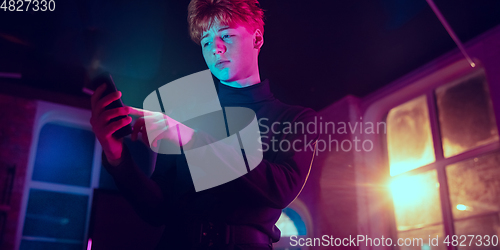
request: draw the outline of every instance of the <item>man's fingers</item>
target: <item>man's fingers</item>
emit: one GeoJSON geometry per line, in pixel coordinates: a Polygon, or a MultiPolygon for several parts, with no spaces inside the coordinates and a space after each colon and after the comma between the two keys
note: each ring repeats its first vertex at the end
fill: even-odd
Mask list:
{"type": "Polygon", "coordinates": [[[142,141],[146,146],[150,147],[144,118],[143,117],[139,117],[141,118],[138,118],[133,126],[133,130],[131,136],[132,141],[136,141],[140,132],[142,141]]]}
{"type": "Polygon", "coordinates": [[[142,109],[133,107],[129,107],[131,108],[130,114],[132,115],[139,116],[150,116],[162,114],[159,112],[155,112],[142,109]]]}
{"type": "Polygon", "coordinates": [[[111,123],[106,127],[107,130],[105,134],[108,136],[110,136],[115,132],[128,124],[132,121],[132,118],[128,116],[127,117],[111,123]]]}
{"type": "Polygon", "coordinates": [[[104,108],[114,101],[120,99],[122,95],[121,91],[117,91],[112,93],[111,93],[107,95],[101,99],[96,103],[97,107],[104,108]]]}
{"type": "Polygon", "coordinates": [[[98,87],[91,97],[91,104],[92,110],[95,106],[97,101],[99,100],[106,88],[106,84],[103,83],[98,87]]]}
{"type": "Polygon", "coordinates": [[[144,117],[146,121],[148,124],[152,122],[161,121],[165,121],[166,124],[169,124],[170,120],[176,123],[179,123],[174,120],[161,112],[156,112],[142,109],[133,107],[129,107],[130,109],[130,115],[138,116],[140,117],[144,117]]]}
{"type": "Polygon", "coordinates": [[[101,119],[107,123],[110,120],[116,117],[121,116],[126,116],[129,114],[129,110],[127,106],[123,107],[115,108],[108,110],[104,111],[101,115],[101,119]]]}
{"type": "Polygon", "coordinates": [[[145,120],[147,125],[146,127],[147,129],[156,130],[165,130],[168,128],[168,124],[166,119],[156,120],[150,119],[152,120],[146,119],[145,120]]]}

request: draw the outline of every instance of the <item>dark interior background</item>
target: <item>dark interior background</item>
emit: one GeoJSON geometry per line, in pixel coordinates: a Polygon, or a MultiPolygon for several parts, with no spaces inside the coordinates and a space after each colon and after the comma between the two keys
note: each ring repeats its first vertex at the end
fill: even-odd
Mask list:
{"type": "MultiPolygon", "coordinates": [[[[98,70],[110,71],[118,87],[123,93],[123,101],[128,105],[140,107],[145,97],[155,89],[171,81],[207,68],[202,57],[200,48],[189,39],[186,18],[188,0],[154,1],[106,0],[55,0],[56,7],[54,12],[12,12],[0,10],[0,73],[22,73],[22,78],[7,81],[47,90],[66,93],[75,96],[84,96],[81,90],[88,79],[98,70]]],[[[428,5],[425,0],[405,0],[307,1],[289,0],[285,1],[261,0],[261,6],[266,13],[265,43],[260,55],[261,79],[268,78],[272,81],[272,90],[278,98],[287,103],[310,107],[319,110],[349,94],[363,97],[445,53],[456,48],[454,43],[428,5]]],[[[434,0],[462,42],[466,42],[500,23],[500,0],[434,0]]]]}

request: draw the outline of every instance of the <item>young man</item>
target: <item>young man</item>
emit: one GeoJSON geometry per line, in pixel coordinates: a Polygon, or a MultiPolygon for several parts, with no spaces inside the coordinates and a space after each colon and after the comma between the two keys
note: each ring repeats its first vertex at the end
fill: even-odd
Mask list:
{"type": "MultiPolygon", "coordinates": [[[[130,114],[141,116],[146,114],[137,109],[126,107],[104,111],[105,106],[120,97],[120,92],[101,98],[103,86],[99,87],[92,97],[92,127],[103,148],[102,163],[113,177],[118,187],[142,218],[155,225],[167,225],[157,249],[272,249],[272,243],[280,240],[280,231],[275,225],[283,209],[297,197],[306,181],[312,164],[317,136],[304,127],[314,119],[315,111],[301,107],[286,105],[275,99],[270,91],[268,79],[261,82],[258,65],[258,56],[263,43],[263,13],[257,0],[191,0],[188,10],[189,33],[192,39],[201,46],[203,56],[212,74],[220,80],[218,96],[222,107],[245,107],[253,110],[259,121],[263,151],[263,160],[250,172],[232,181],[204,191],[195,191],[184,155],[159,155],[154,173],[149,179],[136,166],[123,142],[112,137],[113,132],[131,122],[130,117],[108,124],[113,117],[130,114]]],[[[132,140],[136,139],[140,132],[146,141],[144,121],[142,116],[133,126],[132,140]]],[[[191,131],[188,138],[195,138],[197,132],[191,131]]],[[[162,138],[169,141],[169,135],[162,138]]]]}

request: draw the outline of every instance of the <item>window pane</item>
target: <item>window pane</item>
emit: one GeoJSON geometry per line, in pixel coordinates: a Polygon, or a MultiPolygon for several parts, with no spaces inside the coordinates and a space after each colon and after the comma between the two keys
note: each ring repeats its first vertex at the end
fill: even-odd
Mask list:
{"type": "Polygon", "coordinates": [[[281,232],[281,236],[283,237],[295,235],[298,235],[298,231],[295,225],[291,219],[284,213],[282,212],[277,222],[276,221],[276,225],[281,232]]]}
{"type": "MultiPolygon", "coordinates": [[[[404,245],[399,247],[400,250],[431,250],[446,250],[446,246],[442,243],[444,238],[444,230],[442,225],[438,225],[436,226],[431,226],[418,229],[401,232],[398,232],[398,238],[404,239],[406,242],[401,241],[400,243],[404,245]],[[436,238],[437,236],[437,247],[436,244],[436,238]],[[431,242],[428,240],[431,239],[431,242]]],[[[394,242],[395,245],[399,242],[394,242]]]]}
{"type": "Polygon", "coordinates": [[[439,191],[439,184],[437,178],[437,174],[436,170],[432,170],[417,175],[397,177],[391,181],[390,188],[392,193],[396,219],[397,231],[404,231],[419,228],[423,226],[434,224],[438,224],[442,222],[441,205],[439,191]]]}
{"type": "Polygon", "coordinates": [[[489,94],[487,82],[484,73],[469,76],[441,87],[436,90],[437,102],[444,154],[445,157],[450,157],[479,146],[487,144],[498,140],[498,134],[491,101],[489,94]]]}
{"type": "Polygon", "coordinates": [[[30,236],[76,240],[80,241],[83,240],[87,210],[88,196],[68,194],[31,189],[29,195],[28,203],[23,231],[23,235],[30,236]]]}
{"type": "Polygon", "coordinates": [[[428,110],[425,96],[421,96],[390,110],[387,119],[387,139],[390,168],[390,174],[392,176],[423,166],[435,161],[434,150],[430,126],[428,110]]]}
{"type": "Polygon", "coordinates": [[[75,128],[53,123],[48,123],[42,127],[39,136],[36,159],[32,177],[33,180],[56,183],[89,187],[91,180],[91,174],[94,151],[95,136],[91,131],[82,129],[75,128]]]}
{"type": "Polygon", "coordinates": [[[276,224],[276,226],[280,229],[281,233],[282,236],[301,235],[306,235],[307,233],[305,224],[300,215],[294,210],[288,207],[284,209],[283,209],[280,217],[276,224]]]}
{"type": "Polygon", "coordinates": [[[450,199],[453,210],[453,218],[460,219],[478,215],[482,215],[500,212],[500,153],[495,153],[486,155],[450,165],[446,169],[448,180],[450,199]]]}
{"type": "Polygon", "coordinates": [[[492,237],[496,235],[497,238],[499,233],[500,228],[498,212],[496,214],[477,217],[461,220],[455,222],[455,234],[460,236],[463,235],[474,235],[476,238],[472,242],[471,246],[468,244],[471,243],[471,237],[468,237],[463,245],[467,245],[465,246],[458,247],[459,250],[480,249],[500,249],[498,245],[498,238],[494,239],[492,237]],[[478,241],[481,237],[483,245],[478,241]],[[490,244],[486,243],[489,239],[490,244]],[[494,247],[492,243],[496,243],[494,247]],[[478,234],[480,237],[477,237],[478,234]],[[483,246],[476,246],[481,245],[483,246]]]}

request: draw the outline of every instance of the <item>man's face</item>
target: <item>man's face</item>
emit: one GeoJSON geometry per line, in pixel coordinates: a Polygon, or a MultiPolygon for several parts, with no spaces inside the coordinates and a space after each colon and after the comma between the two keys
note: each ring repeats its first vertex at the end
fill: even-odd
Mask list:
{"type": "Polygon", "coordinates": [[[216,21],[213,26],[202,34],[201,44],[203,56],[207,65],[210,70],[217,78],[223,82],[233,82],[249,78],[258,71],[257,57],[259,48],[255,46],[255,33],[250,33],[248,29],[241,25],[229,26],[221,25],[216,21]]]}

